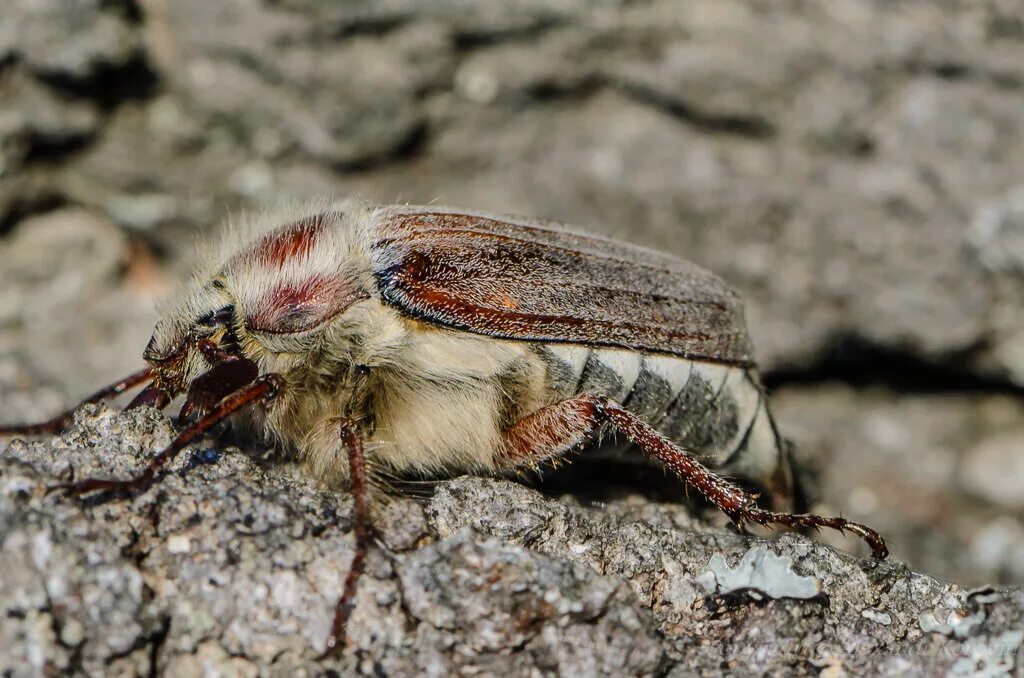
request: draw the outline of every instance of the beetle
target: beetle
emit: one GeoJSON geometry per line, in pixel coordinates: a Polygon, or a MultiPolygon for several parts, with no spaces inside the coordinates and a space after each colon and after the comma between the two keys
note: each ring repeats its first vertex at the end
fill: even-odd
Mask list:
{"type": "MultiPolygon", "coordinates": [[[[284,220],[257,218],[231,233],[164,308],[143,357],[149,366],[89,397],[92,402],[147,384],[128,406],[164,407],[183,393],[180,434],[132,480],[86,479],[56,487],[75,496],[100,491],[128,493],[145,489],[177,454],[219,422],[235,414],[300,457],[314,476],[351,489],[356,550],[327,643],[328,652],[340,646],[369,541],[368,470],[430,474],[515,472],[553,462],[611,430],[671,471],[736,523],[832,528],[861,536],[879,560],[889,553],[881,535],[846,519],[784,512],[793,482],[787,449],[774,421],[756,367],[739,296],[714,274],[687,261],[553,222],[439,207],[346,205],[309,210],[284,220]],[[776,509],[758,506],[757,496],[726,477],[741,477],[768,490],[776,509]]],[[[5,435],[58,432],[71,420],[67,412],[43,424],[0,427],[5,435]]]]}

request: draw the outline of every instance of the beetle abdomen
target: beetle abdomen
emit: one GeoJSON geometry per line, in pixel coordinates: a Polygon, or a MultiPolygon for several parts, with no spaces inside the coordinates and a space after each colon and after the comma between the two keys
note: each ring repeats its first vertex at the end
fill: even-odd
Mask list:
{"type": "Polygon", "coordinates": [[[675,356],[570,344],[536,344],[535,350],[545,365],[551,399],[567,398],[586,393],[605,395],[638,415],[671,440],[712,466],[740,469],[752,479],[773,474],[782,462],[781,446],[768,410],[765,395],[752,368],[689,360],[675,356]]]}

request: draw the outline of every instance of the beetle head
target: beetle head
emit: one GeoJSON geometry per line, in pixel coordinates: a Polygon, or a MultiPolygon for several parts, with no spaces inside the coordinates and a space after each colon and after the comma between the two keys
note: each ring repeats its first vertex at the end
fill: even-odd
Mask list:
{"type": "MultiPolygon", "coordinates": [[[[326,213],[294,221],[227,250],[166,307],[143,356],[157,373],[152,389],[168,399],[189,389],[189,402],[195,400],[200,410],[256,379],[262,370],[282,371],[284,354],[297,363],[329,341],[328,330],[354,304],[369,297],[365,257],[342,213],[326,213]]],[[[156,398],[143,392],[139,397],[156,398]]]]}
{"type": "Polygon", "coordinates": [[[218,277],[201,284],[198,279],[178,297],[176,306],[165,309],[143,354],[144,359],[153,367],[156,376],[152,384],[139,394],[131,406],[146,404],[160,407],[188,389],[189,397],[181,414],[188,411],[201,412],[233,391],[254,381],[259,373],[256,363],[243,355],[236,330],[235,305],[225,292],[223,280],[218,277]]]}

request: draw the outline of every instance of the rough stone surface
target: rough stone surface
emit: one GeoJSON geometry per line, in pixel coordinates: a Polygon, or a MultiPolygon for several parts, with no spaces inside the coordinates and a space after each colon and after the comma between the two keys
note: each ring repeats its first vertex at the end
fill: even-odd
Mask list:
{"type": "MultiPolygon", "coordinates": [[[[238,453],[187,453],[151,491],[124,502],[69,501],[45,491],[61,478],[110,473],[125,477],[174,434],[167,420],[151,410],[120,414],[104,406],[85,408],[65,435],[46,443],[12,443],[4,453],[0,478],[0,524],[3,537],[1,599],[4,610],[0,665],[35,673],[53,670],[127,675],[155,670],[170,675],[194,675],[203,667],[246,673],[314,673],[352,554],[349,496],[320,488],[290,467],[257,462],[238,453]]],[[[576,675],[654,675],[664,663],[664,652],[654,619],[623,578],[603,576],[585,564],[543,554],[463,528],[440,539],[417,503],[396,498],[383,512],[402,511],[404,523],[376,522],[384,548],[373,550],[349,632],[362,651],[343,660],[338,670],[382,670],[389,675],[442,674],[475,670],[521,676],[534,667],[576,675]]],[[[440,501],[434,511],[466,511],[440,501]]]]}
{"type": "MultiPolygon", "coordinates": [[[[349,629],[356,650],[331,663],[342,674],[437,675],[484,673],[492,675],[670,675],[735,668],[754,673],[833,666],[860,672],[933,674],[965,661],[1012,667],[1024,634],[1024,592],[1012,589],[971,591],[911,572],[898,562],[873,563],[793,535],[770,539],[743,536],[695,520],[680,506],[619,500],[591,508],[570,497],[555,499],[511,481],[465,478],[442,482],[428,504],[397,497],[378,509],[379,545],[372,549],[349,629]],[[708,571],[735,575],[745,564],[762,570],[744,586],[705,586],[708,571]],[[397,512],[408,517],[401,523],[386,519],[397,512]]],[[[182,456],[149,491],[123,501],[71,500],[45,490],[59,480],[96,474],[126,477],[174,434],[166,418],[148,409],[121,414],[105,406],[86,406],[63,436],[43,442],[11,442],[0,459],[0,606],[0,665],[25,675],[56,671],[119,675],[157,672],[181,677],[211,670],[249,675],[310,675],[326,666],[317,659],[353,552],[348,495],[320,488],[290,465],[203,446],[182,456]]]]}
{"type": "MultiPolygon", "coordinates": [[[[455,481],[426,505],[400,499],[376,507],[378,530],[394,558],[376,552],[354,625],[363,653],[338,670],[641,673],[948,670],[1010,667],[1021,620],[1011,617],[1015,591],[969,597],[960,586],[1024,585],[1024,141],[1024,11],[1017,0],[829,0],[620,1],[224,0],[9,0],[0,13],[0,423],[40,418],[136,368],[154,319],[152,306],[187,268],[195,237],[241,209],[323,194],[382,201],[434,202],[562,219],[682,255],[717,270],[747,296],[748,321],[784,433],[792,439],[813,510],[842,513],[880,529],[909,571],[867,565],[794,536],[767,544],[825,587],[820,600],[707,601],[693,586],[717,552],[734,569],[753,545],[676,504],[658,472],[612,473],[580,463],[545,479],[546,498],[507,482],[455,481]],[[595,535],[598,551],[582,550],[579,531],[595,535]]],[[[170,433],[162,418],[97,411],[62,439],[1,448],[3,593],[0,663],[28,676],[43,664],[90,673],[309,672],[350,553],[346,495],[317,488],[293,469],[226,454],[126,504],[83,507],[42,497],[40,488],[61,473],[128,473],[170,433]]],[[[815,542],[858,553],[858,545],[824,532],[815,542]]]]}

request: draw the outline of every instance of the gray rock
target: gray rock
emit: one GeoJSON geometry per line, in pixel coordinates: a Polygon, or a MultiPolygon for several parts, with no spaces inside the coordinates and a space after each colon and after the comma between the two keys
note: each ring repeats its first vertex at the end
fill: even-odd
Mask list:
{"type": "Polygon", "coordinates": [[[433,201],[558,218],[677,252],[719,271],[749,294],[751,328],[767,367],[793,368],[828,359],[836,338],[1024,384],[1024,329],[1018,311],[1024,288],[1020,195],[1024,149],[1019,97],[1024,49],[1014,35],[1020,19],[1000,4],[860,1],[814,7],[788,0],[763,11],[748,3],[701,0],[681,15],[673,0],[606,4],[596,11],[589,3],[329,2],[250,3],[185,0],[132,11],[130,3],[77,3],[74,17],[56,14],[48,3],[17,3],[0,24],[0,51],[14,63],[7,114],[0,122],[7,166],[0,176],[0,224],[55,202],[84,204],[180,253],[192,242],[181,233],[220,221],[225,207],[259,206],[283,197],[358,193],[377,201],[433,201]],[[83,83],[65,100],[64,82],[83,83]]]}
{"type": "Polygon", "coordinates": [[[994,434],[982,440],[965,454],[963,473],[964,484],[973,492],[995,503],[1011,509],[1024,509],[1024,485],[1019,481],[1024,475],[1024,429],[1017,429],[994,434]]]}
{"type": "Polygon", "coordinates": [[[141,366],[140,347],[144,347],[150,330],[154,298],[166,284],[146,257],[132,257],[132,249],[123,233],[108,221],[83,209],[65,208],[25,219],[0,244],[0,355],[0,389],[5,421],[35,419],[141,366]]]}
{"type": "Polygon", "coordinates": [[[122,65],[136,56],[140,36],[131,27],[125,7],[117,8],[118,3],[105,3],[98,0],[83,0],[70,6],[58,0],[12,0],[0,22],[0,59],[14,59],[24,64],[34,72],[78,80],[89,78],[98,68],[122,65]]]}
{"type": "MultiPolygon", "coordinates": [[[[629,500],[590,509],[567,497],[560,501],[511,481],[465,478],[443,482],[426,506],[400,496],[376,504],[379,545],[372,549],[349,628],[351,646],[341,659],[327,662],[343,672],[444,675],[455,673],[613,675],[716,673],[726,666],[780,674],[808,665],[841,665],[858,672],[933,674],[981,659],[1011,668],[1024,626],[1024,593],[1013,589],[970,591],[913,573],[895,561],[880,564],[845,555],[800,536],[747,537],[685,517],[686,507],[650,504],[651,519],[638,519],[629,500]],[[761,563],[788,562],[785,576],[814,582],[816,594],[805,600],[704,590],[700,575],[711,567],[726,573],[755,553],[761,563]],[[386,516],[409,515],[405,526],[386,516]]],[[[46,441],[9,443],[0,455],[1,604],[0,666],[16,675],[55,671],[128,675],[153,671],[185,676],[199,670],[256,675],[313,672],[353,550],[349,495],[317,486],[291,466],[214,444],[220,454],[185,452],[148,491],[123,501],[76,500],[45,492],[48,485],[75,476],[127,477],[174,434],[166,418],[148,408],[120,414],[105,406],[85,406],[65,434],[46,441]]]]}

